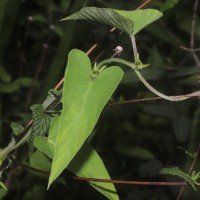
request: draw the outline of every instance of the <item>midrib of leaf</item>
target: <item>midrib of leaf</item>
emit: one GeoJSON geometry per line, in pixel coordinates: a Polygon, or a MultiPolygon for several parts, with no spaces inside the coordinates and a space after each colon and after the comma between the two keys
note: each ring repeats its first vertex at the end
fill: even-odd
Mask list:
{"type": "MultiPolygon", "coordinates": [[[[87,86],[86,93],[85,91],[84,98],[83,97],[82,101],[79,112],[78,113],[78,117],[76,117],[76,119],[73,123],[73,124],[77,124],[78,125],[73,128],[73,133],[70,134],[77,134],[79,132],[80,128],[78,124],[82,124],[78,122],[81,122],[81,116],[83,116],[84,110],[84,108],[87,102],[88,97],[90,93],[90,90],[94,87],[95,81],[94,83],[95,79],[94,81],[89,81],[88,85],[87,86]]],[[[59,122],[58,133],[62,131],[62,132],[66,132],[67,131],[61,130],[62,122],[62,116],[61,114],[61,118],[59,122]]],[[[81,134],[79,136],[79,140],[81,141],[85,141],[85,135],[81,134]]],[[[65,108],[63,108],[63,116],[67,111],[68,113],[68,107],[65,111],[65,108]]],[[[83,142],[78,148],[77,152],[80,149],[83,144],[83,142]]],[[[55,148],[55,152],[58,151],[55,148]]],[[[55,155],[56,153],[54,153],[54,154],[55,155]]],[[[71,154],[70,152],[69,154],[71,154]]]]}
{"type": "MultiPolygon", "coordinates": [[[[83,111],[88,98],[88,96],[92,87],[93,83],[92,81],[88,83],[90,84],[89,85],[87,91],[86,91],[84,100],[81,106],[80,112],[76,121],[76,124],[79,124],[80,120],[80,116],[82,116],[83,111]]],[[[76,126],[76,131],[74,132],[78,132],[79,127],[78,129],[79,126],[76,126]]]]}

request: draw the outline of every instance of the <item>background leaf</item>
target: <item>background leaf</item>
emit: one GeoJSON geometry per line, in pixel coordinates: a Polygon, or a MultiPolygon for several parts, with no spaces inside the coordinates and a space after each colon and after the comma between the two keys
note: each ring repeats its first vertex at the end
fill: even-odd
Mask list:
{"type": "Polygon", "coordinates": [[[184,179],[185,180],[192,186],[195,191],[196,189],[195,181],[193,180],[192,180],[191,176],[187,174],[181,170],[177,167],[173,167],[171,168],[163,168],[160,172],[160,174],[173,175],[179,176],[179,177],[184,179]]]}
{"type": "Polygon", "coordinates": [[[65,77],[63,89],[63,108],[59,125],[55,148],[55,152],[52,165],[51,174],[49,180],[49,186],[60,174],[64,170],[83,144],[89,135],[92,131],[96,123],[103,108],[109,99],[119,83],[122,78],[123,72],[120,68],[116,67],[110,67],[104,70],[100,73],[96,79],[91,79],[92,72],[91,67],[90,61],[86,54],[79,50],[73,49],[69,54],[67,68],[65,73],[65,77]]]}
{"type": "Polygon", "coordinates": [[[39,85],[37,81],[31,78],[25,77],[21,78],[15,80],[11,82],[5,83],[1,83],[0,81],[0,93],[10,93],[14,92],[18,90],[22,87],[38,87],[38,85],[39,85]]]}
{"type": "Polygon", "coordinates": [[[42,105],[40,104],[36,104],[32,106],[31,105],[32,115],[33,113],[33,118],[32,129],[29,141],[29,142],[32,147],[32,143],[35,137],[37,136],[41,136],[48,132],[49,129],[52,121],[53,119],[54,118],[47,114],[46,114],[42,105]]]}
{"type": "Polygon", "coordinates": [[[104,8],[88,7],[84,7],[79,11],[63,19],[64,20],[74,20],[81,19],[94,21],[103,23],[108,25],[113,26],[121,30],[130,34],[133,32],[133,27],[134,25],[132,21],[124,17],[113,10],[112,9],[104,8]]]}
{"type": "Polygon", "coordinates": [[[14,134],[17,135],[19,135],[22,131],[23,133],[24,128],[19,124],[15,122],[11,122],[10,125],[14,134]]]}
{"type": "Polygon", "coordinates": [[[180,0],[166,0],[164,4],[162,6],[160,10],[162,11],[160,12],[164,12],[174,7],[179,1],[180,0]]]}
{"type": "Polygon", "coordinates": [[[116,150],[125,155],[135,157],[142,159],[154,159],[155,157],[149,150],[139,147],[133,146],[129,146],[125,145],[127,146],[119,146],[115,147],[116,150]]]}

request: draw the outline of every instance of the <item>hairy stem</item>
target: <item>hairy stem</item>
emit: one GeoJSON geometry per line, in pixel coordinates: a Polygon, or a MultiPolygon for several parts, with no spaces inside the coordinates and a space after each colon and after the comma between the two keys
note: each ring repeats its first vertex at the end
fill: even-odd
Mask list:
{"type": "MultiPolygon", "coordinates": [[[[192,95],[190,96],[168,96],[160,92],[150,85],[142,75],[138,69],[142,66],[139,67],[134,63],[129,62],[125,60],[118,58],[109,58],[111,59],[106,59],[98,63],[97,68],[97,69],[101,69],[103,67],[107,64],[109,64],[115,62],[123,64],[129,67],[134,70],[136,74],[142,83],[152,92],[163,99],[165,99],[169,101],[182,101],[188,99],[192,97],[192,95]]],[[[133,45],[134,53],[135,51],[134,56],[136,56],[135,61],[137,57],[137,49],[135,44],[135,40],[134,39],[130,40],[134,43],[133,45]]],[[[194,93],[194,94],[198,95],[200,92],[198,92],[198,94],[194,93]]]]}
{"type": "Polygon", "coordinates": [[[132,45],[134,55],[134,59],[136,63],[137,53],[138,55],[137,48],[135,38],[134,34],[133,36],[132,34],[130,37],[132,45]]]}
{"type": "MultiPolygon", "coordinates": [[[[179,97],[175,96],[174,97],[172,96],[168,96],[160,92],[150,85],[145,79],[142,75],[138,69],[137,71],[137,66],[135,70],[134,70],[136,74],[142,83],[152,92],[158,96],[169,101],[181,101],[191,98],[189,97],[183,97],[177,96],[179,97]]],[[[138,55],[136,43],[134,34],[130,36],[131,41],[134,54],[135,63],[137,60],[137,55],[138,55]]]]}
{"type": "Polygon", "coordinates": [[[136,65],[135,64],[119,58],[108,58],[110,59],[106,59],[98,63],[97,68],[98,69],[99,69],[107,64],[109,64],[115,62],[123,64],[130,67],[132,69],[136,70],[136,65]]]}
{"type": "Polygon", "coordinates": [[[135,72],[138,77],[143,84],[152,92],[158,96],[169,101],[181,101],[191,98],[191,97],[175,96],[168,96],[160,92],[150,85],[145,79],[140,72],[141,71],[135,70],[135,72]]]}

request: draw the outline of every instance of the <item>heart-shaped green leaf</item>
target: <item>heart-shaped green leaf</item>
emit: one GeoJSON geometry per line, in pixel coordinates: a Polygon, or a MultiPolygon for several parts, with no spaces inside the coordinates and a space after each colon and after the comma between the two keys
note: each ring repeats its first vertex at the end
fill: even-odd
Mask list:
{"type": "Polygon", "coordinates": [[[64,81],[62,103],[63,101],[63,108],[58,128],[58,132],[55,145],[55,151],[53,159],[52,167],[48,187],[61,173],[65,169],[76,154],[79,150],[87,138],[92,131],[98,119],[103,108],[104,107],[114,91],[121,80],[123,75],[123,71],[118,67],[110,67],[101,71],[99,75],[94,79],[92,77],[92,73],[91,64],[89,59],[87,55],[83,52],[79,50],[74,49],[69,53],[69,57],[64,81]]]}

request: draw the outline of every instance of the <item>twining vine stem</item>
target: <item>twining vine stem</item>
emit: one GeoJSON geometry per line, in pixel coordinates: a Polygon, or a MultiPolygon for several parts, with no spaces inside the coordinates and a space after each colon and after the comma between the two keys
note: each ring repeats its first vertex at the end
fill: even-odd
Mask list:
{"type": "Polygon", "coordinates": [[[101,67],[104,68],[104,65],[111,63],[116,62],[123,64],[129,67],[134,70],[136,74],[142,83],[152,92],[161,98],[170,101],[176,101],[174,102],[186,100],[192,97],[196,96],[200,96],[200,91],[197,91],[187,95],[169,96],[166,95],[162,93],[157,90],[147,82],[145,78],[142,75],[140,71],[140,68],[144,67],[142,66],[137,66],[138,59],[137,56],[138,55],[137,48],[136,44],[135,37],[134,35],[131,35],[131,39],[132,47],[133,47],[134,57],[135,63],[132,63],[122,59],[118,58],[114,58],[106,59],[102,61],[97,64],[97,69],[101,69],[101,67]]]}
{"type": "MultiPolygon", "coordinates": [[[[152,92],[158,96],[169,101],[182,101],[190,98],[190,96],[181,96],[183,95],[175,96],[168,96],[160,92],[150,85],[142,75],[138,69],[136,68],[135,72],[138,77],[143,84],[152,92]]],[[[135,36],[133,35],[130,36],[131,40],[132,46],[133,49],[135,62],[136,62],[137,62],[137,56],[138,55],[136,42],[135,40],[135,36]]],[[[196,92],[194,93],[200,95],[200,91],[198,91],[196,92]]],[[[137,63],[136,63],[136,67],[137,65],[137,63]]]]}

